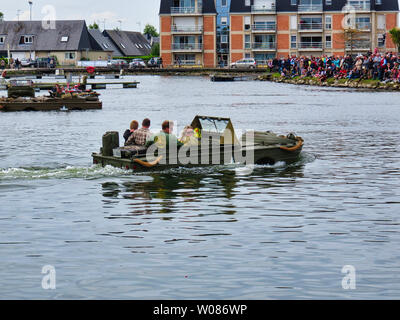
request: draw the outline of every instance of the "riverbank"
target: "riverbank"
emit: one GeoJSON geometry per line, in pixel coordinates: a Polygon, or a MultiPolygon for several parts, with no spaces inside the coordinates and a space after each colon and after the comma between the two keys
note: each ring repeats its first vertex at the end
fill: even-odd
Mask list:
{"type": "MultiPolygon", "coordinates": [[[[153,68],[135,69],[131,70],[127,69],[123,69],[123,75],[158,75],[201,76],[209,76],[215,74],[249,75],[259,75],[268,71],[264,68],[251,69],[253,70],[245,69],[236,69],[214,68],[187,68],[153,68]]],[[[6,69],[6,78],[33,76],[41,76],[59,74],[65,74],[70,73],[79,75],[83,74],[87,74],[86,68],[78,68],[75,67],[71,68],[54,69],[40,68],[41,69],[33,68],[29,68],[17,70],[13,69],[6,69]]],[[[121,70],[116,68],[95,68],[95,74],[120,74],[121,70]]]]}
{"type": "Polygon", "coordinates": [[[272,74],[268,73],[258,77],[257,80],[263,81],[267,81],[299,85],[307,85],[325,87],[353,88],[366,89],[381,90],[400,91],[400,83],[387,82],[382,82],[378,80],[366,79],[365,80],[359,79],[350,80],[348,79],[339,79],[329,78],[324,81],[320,81],[319,79],[312,77],[296,77],[292,78],[284,77],[277,73],[272,74]]]}

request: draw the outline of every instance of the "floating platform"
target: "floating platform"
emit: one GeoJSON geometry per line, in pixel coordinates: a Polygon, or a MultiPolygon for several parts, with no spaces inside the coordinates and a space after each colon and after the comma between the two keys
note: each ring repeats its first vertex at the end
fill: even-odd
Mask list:
{"type": "Polygon", "coordinates": [[[27,111],[64,111],[87,110],[95,110],[102,109],[102,103],[100,100],[92,98],[89,100],[82,98],[63,99],[59,98],[52,98],[40,99],[36,98],[34,99],[16,99],[13,101],[4,101],[0,100],[0,111],[6,112],[27,111]]]}
{"type": "Polygon", "coordinates": [[[223,75],[222,75],[212,75],[211,77],[211,81],[214,82],[225,82],[242,81],[246,81],[250,80],[250,77],[244,76],[223,75]]]}
{"type": "MultiPolygon", "coordinates": [[[[109,85],[122,85],[123,88],[137,88],[137,87],[140,82],[100,82],[96,83],[87,83],[86,86],[90,86],[92,90],[101,89],[107,89],[108,84],[109,85]]],[[[65,86],[68,84],[64,83],[36,83],[32,86],[36,89],[43,90],[52,90],[56,85],[57,84],[61,86],[65,86]]],[[[75,87],[73,86],[78,85],[78,83],[70,83],[70,87],[75,87]]]]}

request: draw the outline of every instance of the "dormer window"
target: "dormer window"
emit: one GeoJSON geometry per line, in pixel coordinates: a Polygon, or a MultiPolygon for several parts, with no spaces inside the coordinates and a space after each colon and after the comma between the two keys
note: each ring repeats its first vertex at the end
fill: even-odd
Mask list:
{"type": "Polygon", "coordinates": [[[7,36],[3,35],[0,35],[0,44],[4,44],[5,42],[5,37],[7,36]]]}
{"type": "Polygon", "coordinates": [[[61,38],[61,42],[68,42],[69,38],[68,36],[64,36],[61,38]]]}
{"type": "Polygon", "coordinates": [[[122,43],[120,43],[122,47],[122,48],[126,49],[125,45],[122,43]]]}
{"type": "Polygon", "coordinates": [[[109,48],[109,45],[105,43],[103,43],[104,48],[107,49],[109,48]]]}
{"type": "Polygon", "coordinates": [[[21,36],[19,44],[21,45],[26,44],[33,44],[34,38],[34,36],[30,35],[23,35],[25,36],[21,36]]]}

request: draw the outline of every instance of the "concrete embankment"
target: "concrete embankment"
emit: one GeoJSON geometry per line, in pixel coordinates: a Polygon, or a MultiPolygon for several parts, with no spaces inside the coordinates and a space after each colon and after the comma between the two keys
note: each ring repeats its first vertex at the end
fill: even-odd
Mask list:
{"type": "Polygon", "coordinates": [[[341,79],[337,80],[333,78],[330,78],[324,81],[320,81],[319,79],[315,78],[308,77],[302,78],[298,77],[290,78],[283,77],[278,74],[265,74],[258,77],[257,80],[264,81],[269,81],[273,82],[300,85],[307,85],[325,87],[352,88],[366,89],[373,90],[383,90],[400,91],[400,83],[387,82],[387,83],[376,80],[367,80],[355,79],[351,80],[347,79],[341,79]]]}

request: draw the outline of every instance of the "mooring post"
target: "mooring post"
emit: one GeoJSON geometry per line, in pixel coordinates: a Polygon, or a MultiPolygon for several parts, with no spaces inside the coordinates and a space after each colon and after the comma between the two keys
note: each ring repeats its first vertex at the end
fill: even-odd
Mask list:
{"type": "Polygon", "coordinates": [[[119,132],[113,131],[111,132],[107,132],[103,135],[102,140],[102,155],[105,156],[113,156],[113,149],[115,149],[119,147],[119,132]]]}

